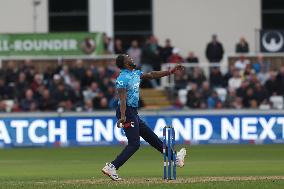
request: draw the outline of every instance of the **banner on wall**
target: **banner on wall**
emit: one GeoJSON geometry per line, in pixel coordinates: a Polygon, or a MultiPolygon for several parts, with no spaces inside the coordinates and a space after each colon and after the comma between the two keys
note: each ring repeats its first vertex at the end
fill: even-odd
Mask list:
{"type": "MultiPolygon", "coordinates": [[[[109,116],[102,116],[98,117],[58,117],[32,118],[5,118],[0,120],[0,147],[28,146],[70,146],[93,145],[112,145],[125,143],[127,140],[122,129],[116,127],[116,118],[109,116]]],[[[284,116],[274,115],[244,115],[240,116],[226,115],[204,115],[200,116],[144,116],[143,118],[149,126],[158,136],[162,138],[162,130],[165,125],[173,125],[175,129],[177,143],[182,144],[218,144],[222,143],[226,144],[233,143],[284,143],[284,116]]],[[[144,143],[143,139],[141,137],[141,142],[144,143]]]]}
{"type": "Polygon", "coordinates": [[[260,48],[261,52],[271,53],[284,52],[284,30],[261,30],[260,33],[260,48]]]}
{"type": "Polygon", "coordinates": [[[48,33],[46,34],[0,34],[0,56],[38,56],[36,55],[45,56],[50,56],[55,55],[59,56],[68,55],[98,55],[103,53],[103,33],[48,33]]]}

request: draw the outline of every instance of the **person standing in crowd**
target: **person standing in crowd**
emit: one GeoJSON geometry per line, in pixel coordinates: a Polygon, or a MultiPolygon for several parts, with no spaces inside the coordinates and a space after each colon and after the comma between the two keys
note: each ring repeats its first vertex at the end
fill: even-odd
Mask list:
{"type": "Polygon", "coordinates": [[[264,58],[262,54],[259,54],[257,57],[257,61],[255,62],[253,62],[252,67],[257,75],[261,70],[261,69],[266,72],[268,72],[270,68],[270,63],[264,60],[264,58]]]}
{"type": "Polygon", "coordinates": [[[127,50],[127,54],[131,57],[133,58],[134,62],[136,62],[137,66],[140,67],[141,59],[142,52],[141,48],[140,48],[137,40],[133,40],[131,43],[131,45],[129,49],[127,50]]]}
{"type": "Polygon", "coordinates": [[[243,55],[241,55],[239,59],[236,61],[234,65],[236,69],[237,69],[242,72],[244,72],[248,64],[250,64],[250,61],[243,55]]]}
{"type": "Polygon", "coordinates": [[[122,41],[121,39],[116,39],[115,41],[114,50],[115,54],[123,54],[124,52],[122,41]]]}
{"type": "Polygon", "coordinates": [[[183,57],[180,55],[180,51],[179,49],[175,47],[174,49],[173,47],[173,51],[171,56],[169,57],[168,62],[171,63],[183,63],[184,61],[183,57]]]}
{"type": "Polygon", "coordinates": [[[169,59],[170,56],[172,55],[173,47],[172,47],[170,39],[166,39],[165,42],[165,46],[161,49],[161,53],[160,56],[163,63],[167,63],[169,59]]]}
{"type": "MultiPolygon", "coordinates": [[[[142,51],[141,64],[141,68],[142,72],[150,72],[160,67],[160,55],[161,47],[158,45],[157,40],[155,37],[156,36],[150,36],[147,40],[145,45],[142,51]]],[[[154,78],[153,80],[150,80],[152,87],[155,88],[158,86],[157,82],[154,78]]]]}
{"type": "Polygon", "coordinates": [[[206,56],[209,62],[212,63],[218,63],[222,60],[224,52],[223,45],[219,42],[216,34],[212,35],[212,41],[207,44],[206,51],[206,56]]]}
{"type": "Polygon", "coordinates": [[[195,56],[194,52],[190,51],[188,54],[187,59],[186,57],[186,62],[189,63],[198,63],[199,61],[198,57],[196,56],[195,56]]]}
{"type": "Polygon", "coordinates": [[[103,37],[104,51],[106,54],[112,54],[113,52],[113,45],[112,38],[106,35],[108,34],[104,33],[103,32],[103,37]]]}
{"type": "Polygon", "coordinates": [[[243,37],[241,37],[240,40],[236,45],[236,50],[235,48],[236,53],[249,53],[249,45],[245,38],[243,37]]]}

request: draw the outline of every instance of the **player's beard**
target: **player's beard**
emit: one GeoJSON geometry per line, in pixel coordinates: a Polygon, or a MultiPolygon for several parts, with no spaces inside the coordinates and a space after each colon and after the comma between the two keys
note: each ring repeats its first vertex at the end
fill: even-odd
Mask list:
{"type": "Polygon", "coordinates": [[[136,64],[133,62],[132,62],[129,64],[132,69],[135,69],[136,68],[136,64]]]}

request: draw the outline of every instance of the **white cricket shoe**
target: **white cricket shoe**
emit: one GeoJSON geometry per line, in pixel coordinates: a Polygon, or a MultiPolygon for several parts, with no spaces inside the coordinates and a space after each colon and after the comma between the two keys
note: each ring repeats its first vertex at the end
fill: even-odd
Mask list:
{"type": "Polygon", "coordinates": [[[119,178],[118,174],[116,173],[116,169],[114,165],[110,163],[105,163],[107,164],[103,167],[102,171],[105,175],[109,176],[112,180],[117,181],[119,181],[123,179],[119,178]]]}
{"type": "Polygon", "coordinates": [[[184,159],[186,155],[186,149],[185,148],[181,148],[179,152],[177,152],[176,161],[176,166],[181,168],[182,167],[183,167],[185,163],[184,164],[184,159]]]}

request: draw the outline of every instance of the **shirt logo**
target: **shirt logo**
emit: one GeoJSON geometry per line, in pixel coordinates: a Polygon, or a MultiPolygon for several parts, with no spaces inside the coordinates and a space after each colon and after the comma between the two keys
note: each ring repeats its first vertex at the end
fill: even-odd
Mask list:
{"type": "Polygon", "coordinates": [[[118,85],[122,85],[121,86],[123,85],[123,81],[117,81],[118,85]]]}
{"type": "Polygon", "coordinates": [[[140,84],[139,83],[135,83],[133,86],[133,89],[136,90],[138,89],[140,84]]]}

